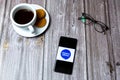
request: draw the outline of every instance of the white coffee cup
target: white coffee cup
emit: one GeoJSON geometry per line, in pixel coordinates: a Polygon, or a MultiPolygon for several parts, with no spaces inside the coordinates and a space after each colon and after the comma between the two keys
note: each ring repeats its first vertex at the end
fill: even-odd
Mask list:
{"type": "Polygon", "coordinates": [[[36,11],[30,4],[24,3],[23,3],[16,5],[11,11],[10,16],[11,22],[12,20],[13,25],[15,25],[15,26],[20,28],[29,30],[32,34],[33,32],[34,34],[35,30],[33,26],[34,25],[36,21],[36,15],[37,17],[36,12],[36,11]],[[33,18],[27,23],[23,24],[17,23],[14,19],[16,12],[18,12],[18,11],[23,9],[30,10],[33,14],[33,18]]]}

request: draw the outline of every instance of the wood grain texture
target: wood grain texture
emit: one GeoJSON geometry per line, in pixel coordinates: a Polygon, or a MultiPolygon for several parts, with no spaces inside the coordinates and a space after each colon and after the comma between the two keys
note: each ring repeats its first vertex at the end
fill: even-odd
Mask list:
{"type": "MultiPolygon", "coordinates": [[[[1,3],[0,8],[0,12],[1,10],[0,17],[1,15],[0,20],[0,45],[1,47],[1,42],[3,29],[4,27],[3,28],[4,17],[5,9],[5,5],[6,1],[4,0],[5,1],[0,0],[0,5],[1,3]]],[[[2,58],[3,54],[2,53],[2,49],[0,47],[0,72],[1,70],[2,62],[2,58]]]]}
{"type": "Polygon", "coordinates": [[[44,78],[43,80],[76,80],[87,80],[86,71],[86,55],[85,38],[85,27],[84,29],[83,24],[79,23],[81,22],[77,20],[78,16],[80,16],[80,15],[83,10],[83,1],[81,0],[50,0],[52,1],[47,1],[47,8],[51,16],[51,24],[49,29],[46,33],[45,38],[45,48],[44,65],[44,78]],[[56,57],[58,46],[60,36],[64,36],[73,37],[78,39],[78,46],[76,54],[75,62],[74,66],[73,73],[72,75],[67,75],[59,73],[54,72],[55,63],[56,57]],[[55,5],[50,5],[53,4],[55,5]],[[80,4],[82,5],[79,5],[80,4]]]}
{"type": "MultiPolygon", "coordinates": [[[[43,65],[43,53],[44,39],[44,35],[39,36],[41,37],[31,38],[25,38],[18,35],[13,29],[9,18],[10,10],[16,5],[20,3],[26,2],[28,1],[22,0],[9,0],[8,2],[7,0],[5,7],[6,5],[5,12],[5,19],[3,24],[4,27],[2,35],[3,36],[1,42],[1,46],[2,62],[2,66],[0,74],[0,79],[3,80],[42,80],[43,65]]],[[[42,7],[43,6],[42,3],[44,3],[44,1],[43,0],[41,4],[42,7]]],[[[38,1],[36,0],[36,1],[34,0],[36,2],[38,1]]]]}
{"type": "Polygon", "coordinates": [[[0,80],[119,80],[120,78],[120,26],[119,28],[120,20],[120,1],[118,0],[0,0],[0,12],[1,10],[0,17],[0,71],[0,80]],[[9,17],[10,12],[13,7],[20,3],[24,3],[37,4],[43,6],[49,12],[51,21],[48,30],[43,34],[37,37],[31,38],[26,38],[19,35],[13,30],[12,24],[9,17]],[[68,75],[60,73],[54,72],[56,57],[60,36],[64,36],[76,38],[78,39],[77,48],[76,52],[74,65],[73,69],[73,73],[72,75],[68,75]],[[85,25],[78,20],[77,21],[78,18],[84,11],[89,14],[97,20],[101,21],[108,25],[110,29],[110,30],[106,32],[106,35],[96,32],[93,25],[85,25]]]}
{"type": "Polygon", "coordinates": [[[116,74],[115,79],[118,80],[120,79],[120,25],[119,27],[120,19],[120,7],[119,9],[120,5],[120,3],[119,5],[120,1],[118,0],[113,1],[115,0],[113,0],[109,0],[111,1],[108,1],[109,6],[110,20],[111,29],[111,33],[113,44],[113,50],[114,56],[113,54],[115,61],[114,60],[115,65],[115,69],[116,73],[115,76],[116,74]]]}
{"type": "MultiPolygon", "coordinates": [[[[94,27],[94,23],[93,25],[92,25],[87,26],[86,24],[86,35],[87,43],[86,41],[87,45],[87,58],[88,64],[87,62],[88,66],[88,79],[91,80],[112,80],[111,77],[109,64],[108,66],[109,61],[110,63],[109,54],[109,50],[107,37],[109,33],[105,35],[97,32],[98,31],[95,31],[94,27]]],[[[90,14],[92,17],[99,21],[103,22],[108,25],[107,23],[106,16],[106,15],[108,16],[105,11],[107,10],[106,7],[105,2],[106,4],[105,0],[86,0],[85,9],[86,13],[90,14]]],[[[96,26],[97,28],[97,25],[96,26]]]]}

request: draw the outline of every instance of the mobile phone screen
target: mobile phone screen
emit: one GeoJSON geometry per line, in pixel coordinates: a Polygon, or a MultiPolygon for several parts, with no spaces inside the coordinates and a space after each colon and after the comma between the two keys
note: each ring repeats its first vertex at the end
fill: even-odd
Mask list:
{"type": "Polygon", "coordinates": [[[69,74],[72,74],[74,60],[76,47],[77,41],[77,39],[65,37],[62,36],[60,39],[59,43],[58,50],[56,58],[55,71],[58,72],[69,74]]]}

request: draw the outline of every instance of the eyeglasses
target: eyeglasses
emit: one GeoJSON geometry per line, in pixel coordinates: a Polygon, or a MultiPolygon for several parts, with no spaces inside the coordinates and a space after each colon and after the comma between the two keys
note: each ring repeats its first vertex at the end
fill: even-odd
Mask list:
{"type": "Polygon", "coordinates": [[[94,23],[94,28],[97,32],[102,33],[106,34],[104,33],[108,30],[110,29],[107,27],[107,25],[100,21],[98,21],[93,18],[88,14],[84,13],[83,12],[81,17],[78,17],[78,20],[81,20],[84,24],[88,25],[92,23],[94,23]]]}

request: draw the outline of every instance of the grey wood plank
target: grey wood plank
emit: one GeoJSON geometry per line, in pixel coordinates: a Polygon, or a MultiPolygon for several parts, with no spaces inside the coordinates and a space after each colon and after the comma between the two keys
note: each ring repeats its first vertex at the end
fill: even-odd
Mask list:
{"type": "Polygon", "coordinates": [[[83,10],[83,0],[49,0],[51,1],[47,1],[47,5],[46,9],[49,11],[51,18],[51,23],[50,27],[46,33],[45,36],[45,42],[44,59],[44,76],[43,80],[87,80],[86,63],[86,53],[85,36],[85,30],[84,25],[80,23],[77,19],[80,15],[83,10]],[[73,73],[72,75],[68,75],[60,73],[58,73],[54,72],[55,63],[57,51],[59,40],[60,36],[64,36],[73,37],[78,39],[78,43],[77,48],[75,62],[74,66],[73,73]]]}
{"type": "Polygon", "coordinates": [[[106,0],[105,3],[105,10],[106,8],[105,13],[106,23],[110,29],[108,32],[107,30],[107,40],[108,46],[109,58],[109,62],[107,64],[110,70],[111,80],[116,80],[116,74],[115,67],[116,69],[115,64],[115,59],[113,49],[113,45],[111,33],[111,28],[112,26],[111,27],[110,22],[111,24],[110,19],[109,7],[110,9],[108,0],[106,0]],[[107,14],[107,15],[106,16],[106,14],[107,14]]]}
{"type": "Polygon", "coordinates": [[[48,0],[27,0],[27,3],[33,4],[37,4],[43,7],[47,6],[46,5],[46,1],[48,0]]]}
{"type": "Polygon", "coordinates": [[[115,64],[115,59],[113,49],[113,45],[111,33],[111,27],[113,27],[109,24],[111,23],[110,20],[110,15],[109,10],[110,6],[109,8],[109,1],[108,3],[109,0],[105,0],[105,13],[106,23],[110,29],[108,32],[107,30],[107,40],[108,46],[109,58],[109,62],[107,64],[110,70],[111,80],[116,80],[116,74],[115,67],[116,69],[115,64]],[[106,16],[106,14],[107,14],[107,15],[106,16]]]}
{"type": "MultiPolygon", "coordinates": [[[[94,28],[94,24],[87,26],[86,24],[86,30],[87,46],[87,58],[88,64],[87,62],[88,66],[88,79],[91,80],[114,80],[112,79],[111,78],[110,67],[108,65],[109,61],[110,63],[109,51],[110,47],[108,47],[109,43],[108,45],[108,38],[107,36],[111,33],[107,33],[107,35],[106,35],[96,32],[94,28]]],[[[86,2],[85,6],[86,12],[87,13],[89,14],[97,20],[101,21],[108,25],[106,20],[106,16],[108,16],[105,11],[107,10],[106,7],[105,3],[106,4],[105,0],[87,0],[84,2],[86,2]]]]}
{"type": "Polygon", "coordinates": [[[120,1],[118,0],[111,0],[107,1],[109,2],[109,8],[110,18],[111,32],[113,44],[113,51],[114,55],[113,55],[115,59],[114,63],[115,61],[115,66],[116,70],[115,68],[116,74],[116,75],[115,79],[118,80],[120,79],[120,29],[119,25],[120,21],[119,23],[120,19],[120,16],[119,18],[120,14],[120,7],[119,9],[120,5],[120,3],[119,5],[120,1]]]}
{"type": "MultiPolygon", "coordinates": [[[[3,29],[2,25],[3,25],[4,18],[5,6],[6,1],[4,0],[5,1],[1,0],[0,1],[0,5],[1,3],[0,8],[0,12],[1,10],[0,17],[1,15],[0,20],[0,34],[2,34],[2,29],[3,29]]],[[[1,36],[0,35],[0,37],[1,37],[1,36]]]]}
{"type": "MultiPolygon", "coordinates": [[[[26,0],[8,0],[6,4],[6,8],[4,24],[3,26],[4,26],[3,32],[5,32],[1,35],[3,36],[1,41],[1,45],[0,47],[2,56],[2,63],[0,75],[0,80],[42,80],[43,76],[42,77],[43,67],[43,53],[44,39],[44,35],[38,36],[40,37],[32,38],[27,38],[20,36],[14,31],[10,21],[9,16],[11,8],[12,8],[16,5],[20,3],[27,2],[26,0]]],[[[41,4],[44,3],[44,1],[40,1],[41,6],[45,6],[41,4]]],[[[37,2],[39,1],[35,0],[33,1],[37,2]]],[[[30,2],[32,1],[27,1],[30,2]]]]}
{"type": "MultiPolygon", "coordinates": [[[[3,26],[4,18],[5,6],[6,0],[2,1],[4,0],[0,0],[0,5],[1,3],[0,8],[0,12],[1,10],[0,14],[1,18],[0,16],[0,45],[1,47],[1,43],[2,33],[4,31],[2,31],[4,27],[3,26]]],[[[0,47],[0,69],[1,71],[2,60],[2,56],[1,51],[2,51],[0,47]]]]}

